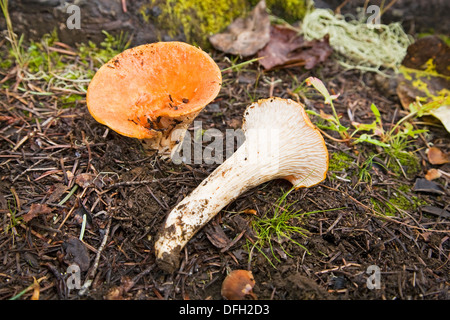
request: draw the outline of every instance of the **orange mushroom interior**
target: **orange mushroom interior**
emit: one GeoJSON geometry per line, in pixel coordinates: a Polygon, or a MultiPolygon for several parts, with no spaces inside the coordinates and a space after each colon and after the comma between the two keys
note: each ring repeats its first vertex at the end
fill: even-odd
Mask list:
{"type": "Polygon", "coordinates": [[[155,131],[162,130],[168,119],[174,119],[198,112],[215,98],[220,91],[221,83],[221,72],[217,65],[211,57],[200,49],[182,42],[160,42],[151,44],[143,45],[125,51],[113,58],[99,69],[90,83],[87,94],[87,106],[92,116],[99,122],[106,125],[120,134],[141,139],[151,138],[155,135],[155,131]]]}

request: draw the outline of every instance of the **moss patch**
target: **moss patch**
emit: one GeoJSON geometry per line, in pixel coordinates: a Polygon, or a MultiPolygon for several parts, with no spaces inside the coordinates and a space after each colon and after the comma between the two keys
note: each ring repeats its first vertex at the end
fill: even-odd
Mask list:
{"type": "Polygon", "coordinates": [[[410,212],[417,210],[420,206],[427,205],[427,202],[417,196],[413,196],[414,193],[411,191],[411,187],[407,185],[401,185],[393,190],[392,190],[388,201],[379,201],[378,199],[372,198],[370,200],[374,209],[378,212],[383,213],[389,216],[394,216],[399,214],[399,210],[410,212]]]}
{"type": "Polygon", "coordinates": [[[329,171],[340,171],[345,170],[350,168],[354,162],[354,159],[345,153],[341,152],[336,152],[338,153],[332,153],[330,158],[329,161],[329,171]]]}
{"type": "Polygon", "coordinates": [[[148,22],[151,20],[157,24],[161,29],[166,31],[172,37],[183,34],[187,42],[203,46],[208,45],[207,38],[211,35],[221,31],[236,18],[246,13],[249,8],[247,1],[237,0],[151,0],[142,6],[139,11],[144,21],[148,22]]]}
{"type": "Polygon", "coordinates": [[[390,157],[388,164],[388,168],[398,175],[402,175],[405,174],[407,178],[413,177],[420,169],[420,164],[419,160],[416,156],[411,153],[404,151],[393,151],[388,153],[390,157]]]}
{"type": "Polygon", "coordinates": [[[287,22],[292,23],[297,21],[302,20],[306,13],[307,9],[307,1],[303,0],[266,0],[266,4],[268,9],[275,15],[284,18],[287,22]]]}

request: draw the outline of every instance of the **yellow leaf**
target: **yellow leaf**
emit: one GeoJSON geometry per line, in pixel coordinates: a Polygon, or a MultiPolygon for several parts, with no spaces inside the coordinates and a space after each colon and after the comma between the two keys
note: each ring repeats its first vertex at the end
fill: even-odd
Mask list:
{"type": "Polygon", "coordinates": [[[31,296],[31,300],[39,300],[40,292],[40,286],[38,281],[37,281],[35,277],[33,277],[34,281],[33,286],[34,292],[33,290],[33,295],[31,296]]]}

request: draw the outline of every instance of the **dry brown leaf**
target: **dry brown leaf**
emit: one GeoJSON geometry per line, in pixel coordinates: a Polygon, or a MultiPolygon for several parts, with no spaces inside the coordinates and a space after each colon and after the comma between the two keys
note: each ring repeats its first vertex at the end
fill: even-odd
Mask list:
{"type": "Polygon", "coordinates": [[[435,147],[432,147],[427,150],[427,156],[430,163],[434,165],[438,165],[448,163],[450,162],[450,158],[449,155],[441,151],[439,148],[435,147]]]}
{"type": "Polygon", "coordinates": [[[90,261],[89,254],[86,247],[84,243],[77,238],[68,238],[62,245],[65,252],[64,261],[67,265],[75,264],[79,266],[81,271],[87,271],[90,265],[90,261]]]}
{"type": "Polygon", "coordinates": [[[433,169],[428,170],[425,176],[426,179],[430,181],[438,178],[442,176],[441,175],[440,170],[432,168],[433,169]]]}
{"type": "Polygon", "coordinates": [[[238,18],[228,26],[225,32],[216,34],[210,37],[209,40],[216,49],[230,54],[239,55],[243,57],[247,57],[255,54],[268,43],[270,36],[270,21],[269,16],[266,11],[266,5],[264,0],[261,0],[258,4],[252,11],[248,17],[244,18],[238,18]]]}
{"type": "Polygon", "coordinates": [[[277,25],[271,26],[270,33],[270,40],[264,48],[258,52],[258,58],[264,58],[259,60],[260,64],[267,70],[277,67],[303,66],[307,69],[312,69],[319,63],[324,61],[332,54],[332,49],[328,41],[328,36],[321,40],[306,41],[297,31],[290,28],[277,25]]]}
{"type": "Polygon", "coordinates": [[[31,205],[30,209],[27,213],[23,215],[23,220],[26,222],[28,222],[39,215],[45,214],[43,215],[49,214],[54,210],[45,204],[36,204],[36,203],[31,205]]]}
{"type": "Polygon", "coordinates": [[[449,59],[450,55],[450,48],[443,40],[436,36],[432,35],[418,39],[408,47],[406,55],[402,62],[402,65],[414,69],[425,70],[426,66],[425,65],[428,60],[433,59],[435,64],[436,70],[439,73],[450,77],[450,70],[448,67],[450,63],[449,59]]]}
{"type": "Polygon", "coordinates": [[[215,223],[208,225],[205,229],[205,233],[208,239],[215,247],[220,248],[224,248],[228,246],[231,241],[226,235],[225,233],[219,224],[215,223]]]}
{"type": "Polygon", "coordinates": [[[52,184],[47,192],[49,195],[47,202],[48,203],[53,203],[59,200],[63,194],[67,191],[68,188],[69,187],[61,183],[56,183],[58,184],[53,185],[52,184]]]}
{"type": "Polygon", "coordinates": [[[93,184],[95,177],[93,174],[87,173],[83,173],[76,176],[75,181],[80,187],[84,188],[88,187],[93,184]]]}

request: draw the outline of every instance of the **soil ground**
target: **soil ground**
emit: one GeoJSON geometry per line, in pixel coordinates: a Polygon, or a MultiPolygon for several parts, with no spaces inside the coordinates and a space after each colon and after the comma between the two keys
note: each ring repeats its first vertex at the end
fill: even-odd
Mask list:
{"type": "MultiPolygon", "coordinates": [[[[119,135],[96,122],[90,115],[82,98],[66,108],[61,108],[57,92],[52,96],[14,90],[10,87],[0,89],[0,220],[2,227],[0,235],[0,299],[10,299],[30,287],[19,299],[29,299],[38,291],[41,300],[64,299],[166,299],[219,300],[221,284],[229,270],[240,269],[252,270],[256,283],[254,292],[259,299],[287,300],[332,299],[449,299],[450,243],[449,218],[425,208],[449,209],[448,179],[438,180],[445,192],[440,194],[414,191],[414,182],[433,167],[428,161],[425,151],[431,144],[449,152],[450,137],[443,127],[431,120],[416,120],[415,126],[429,131],[415,138],[406,149],[418,158],[419,167],[412,171],[405,167],[396,172],[378,164],[368,167],[371,179],[363,182],[358,176],[369,155],[380,154],[376,146],[367,144],[349,145],[339,141],[335,132],[327,131],[326,144],[333,164],[326,180],[317,186],[292,192],[286,199],[293,209],[309,214],[289,222],[306,230],[307,236],[292,235],[303,248],[290,241],[273,239],[275,259],[268,247],[262,250],[274,265],[258,250],[248,250],[257,237],[251,227],[252,220],[272,212],[276,201],[292,186],[285,180],[275,180],[248,191],[226,207],[190,241],[184,250],[180,270],[169,275],[156,267],[153,247],[156,236],[170,210],[216,168],[217,164],[174,164],[153,154],[144,154],[139,141],[119,135]],[[81,285],[92,279],[86,291],[67,288],[67,267],[75,262],[81,269],[81,285]],[[370,289],[370,265],[380,269],[379,287],[370,289]],[[85,214],[87,223],[82,243],[77,241],[85,214]],[[409,206],[400,206],[395,199],[405,199],[409,206]],[[63,204],[59,204],[70,191],[75,191],[63,204]],[[39,280],[38,290],[32,287],[34,279],[39,280]],[[225,247],[219,245],[217,239],[227,241],[225,247]],[[257,215],[249,214],[247,209],[255,210],[257,215]]],[[[306,101],[293,91],[308,76],[317,76],[333,91],[340,94],[336,107],[344,125],[351,127],[348,111],[351,107],[354,122],[369,123],[375,119],[369,108],[373,102],[381,112],[383,122],[388,129],[406,114],[397,96],[375,74],[344,70],[332,58],[310,72],[298,67],[264,73],[255,62],[241,70],[224,74],[223,87],[219,95],[198,117],[204,130],[214,127],[222,131],[240,128],[244,110],[252,102],[271,95],[301,101],[310,109],[332,113],[320,95],[309,93],[306,101]]],[[[231,66],[225,55],[213,51],[213,57],[222,69],[231,66]]],[[[449,173],[450,164],[443,164],[440,169],[449,173]]],[[[2,70],[2,78],[15,71],[2,70]]],[[[387,158],[380,155],[379,162],[386,164],[387,158]]]]}

